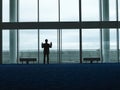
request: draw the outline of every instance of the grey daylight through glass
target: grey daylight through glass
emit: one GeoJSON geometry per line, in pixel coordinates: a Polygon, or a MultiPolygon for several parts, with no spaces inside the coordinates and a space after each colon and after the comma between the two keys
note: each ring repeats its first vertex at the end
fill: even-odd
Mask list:
{"type": "MultiPolygon", "coordinates": [[[[32,45],[31,43],[28,44],[29,38],[27,39],[20,38],[26,34],[27,37],[31,37],[36,38],[31,40],[31,42],[35,42],[35,46],[33,46],[36,51],[35,52],[36,54],[34,58],[37,58],[37,63],[43,63],[43,58],[42,54],[43,48],[41,48],[41,43],[44,42],[45,36],[49,38],[51,43],[52,41],[54,46],[50,49],[52,52],[50,56],[54,59],[49,62],[51,63],[86,63],[83,59],[87,57],[94,57],[93,53],[94,53],[98,52],[96,56],[100,58],[101,61],[97,63],[102,63],[107,62],[114,63],[118,62],[119,64],[120,55],[119,57],[120,38],[119,33],[120,35],[120,29],[119,31],[120,25],[119,16],[120,10],[119,12],[120,6],[120,1],[116,0],[62,0],[29,0],[30,4],[26,5],[24,4],[25,0],[17,0],[17,6],[15,3],[15,5],[17,9],[17,13],[13,13],[8,10],[6,12],[12,15],[13,14],[17,17],[17,21],[13,22],[11,21],[9,22],[10,17],[7,16],[8,20],[3,17],[6,13],[5,5],[3,5],[7,1],[12,1],[10,0],[1,0],[1,6],[0,21],[1,26],[0,27],[0,32],[1,36],[0,40],[2,44],[5,40],[5,34],[6,30],[8,31],[17,30],[16,38],[17,40],[17,56],[16,63],[20,63],[19,60],[23,53],[21,53],[22,47],[21,49],[22,45],[25,39],[26,42],[24,43],[24,48],[28,48],[25,45],[30,45],[31,47],[27,49],[33,50],[32,45]],[[111,59],[109,61],[105,61],[105,55],[107,55],[111,59]],[[112,55],[116,54],[114,58],[111,58],[111,53],[112,55]],[[31,31],[33,31],[33,34],[35,33],[35,35],[31,35],[31,31]],[[73,58],[70,56],[74,53],[73,57],[77,58],[73,58]],[[87,3],[87,7],[84,3],[89,2],[91,3],[87,3]],[[96,5],[91,4],[94,2],[96,5]],[[26,33],[22,33],[23,30],[26,33]],[[107,45],[110,48],[106,48],[107,45]],[[109,54],[106,54],[107,50],[109,54]],[[86,52],[89,55],[85,55],[86,52]],[[98,16],[95,16],[95,12],[96,14],[98,16]],[[108,35],[105,37],[106,33],[108,35]],[[53,58],[54,54],[56,56],[53,58]],[[72,60],[75,59],[76,61],[72,60]],[[28,8],[30,7],[31,9],[28,8]],[[97,34],[92,34],[95,33],[97,34]]],[[[0,48],[1,52],[3,52],[4,51],[3,46],[0,46],[0,48]]],[[[10,7],[6,9],[12,8],[13,10],[13,6],[9,5],[11,6],[10,7]]],[[[0,53],[0,58],[2,58],[2,53],[0,53]]],[[[8,37],[8,32],[6,34],[8,37]]],[[[24,56],[27,57],[29,56],[24,56]]]]}

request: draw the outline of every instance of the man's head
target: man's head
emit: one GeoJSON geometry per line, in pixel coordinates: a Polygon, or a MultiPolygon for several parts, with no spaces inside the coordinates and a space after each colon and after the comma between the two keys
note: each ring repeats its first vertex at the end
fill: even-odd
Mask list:
{"type": "Polygon", "coordinates": [[[46,44],[48,41],[48,39],[45,39],[46,44]]]}

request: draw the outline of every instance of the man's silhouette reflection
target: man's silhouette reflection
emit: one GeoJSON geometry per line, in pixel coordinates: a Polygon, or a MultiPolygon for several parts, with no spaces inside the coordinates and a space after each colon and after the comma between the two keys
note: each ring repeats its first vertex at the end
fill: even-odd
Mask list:
{"type": "Polygon", "coordinates": [[[43,55],[44,53],[44,65],[46,62],[46,60],[45,60],[47,56],[47,64],[49,64],[49,48],[53,47],[52,46],[52,41],[49,45],[48,40],[49,39],[45,39],[45,43],[42,43],[41,47],[42,46],[43,49],[44,47],[43,55]]]}

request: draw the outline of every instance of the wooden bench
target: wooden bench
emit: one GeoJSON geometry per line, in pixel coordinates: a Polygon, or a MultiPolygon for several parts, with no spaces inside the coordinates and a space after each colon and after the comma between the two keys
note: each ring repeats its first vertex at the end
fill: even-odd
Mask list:
{"type": "Polygon", "coordinates": [[[38,60],[35,58],[20,58],[20,63],[21,61],[23,65],[23,62],[26,62],[26,64],[30,64],[28,63],[32,61],[33,63],[38,60]]]}
{"type": "Polygon", "coordinates": [[[93,63],[93,61],[98,61],[96,62],[100,61],[100,58],[83,58],[84,61],[90,61],[90,63],[93,63]]]}

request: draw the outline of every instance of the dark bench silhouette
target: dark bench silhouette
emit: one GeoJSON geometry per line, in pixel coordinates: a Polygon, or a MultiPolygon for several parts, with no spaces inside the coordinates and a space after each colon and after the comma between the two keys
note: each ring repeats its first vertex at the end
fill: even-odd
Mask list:
{"type": "Polygon", "coordinates": [[[35,58],[20,58],[20,63],[21,61],[23,65],[23,62],[26,62],[26,64],[29,64],[29,62],[34,62],[38,60],[35,58]]]}
{"type": "Polygon", "coordinates": [[[90,63],[93,63],[93,61],[98,61],[96,62],[100,61],[100,60],[99,56],[98,58],[93,58],[89,57],[91,58],[83,58],[84,61],[90,61],[90,63]]]}

